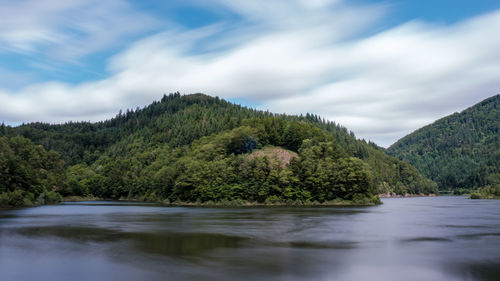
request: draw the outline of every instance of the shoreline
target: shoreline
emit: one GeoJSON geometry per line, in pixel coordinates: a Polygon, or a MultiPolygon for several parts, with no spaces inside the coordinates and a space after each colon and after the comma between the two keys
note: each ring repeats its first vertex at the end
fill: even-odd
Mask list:
{"type": "Polygon", "coordinates": [[[169,200],[159,201],[147,201],[136,199],[127,199],[125,198],[116,200],[112,199],[108,199],[87,197],[80,197],[72,196],[63,198],[62,202],[75,202],[96,201],[123,202],[146,203],[154,204],[159,206],[168,207],[300,207],[362,207],[375,206],[383,204],[380,200],[359,202],[344,200],[337,200],[322,202],[312,201],[314,202],[299,202],[301,201],[263,203],[239,200],[233,201],[222,201],[216,202],[212,201],[202,202],[188,202],[178,201],[170,202],[169,200]]]}
{"type": "Polygon", "coordinates": [[[389,193],[378,194],[379,198],[405,198],[424,197],[437,197],[438,195],[433,193],[427,194],[422,194],[424,193],[418,194],[411,194],[407,193],[403,195],[393,193],[387,192],[389,193]]]}
{"type": "Polygon", "coordinates": [[[160,202],[159,205],[166,207],[185,207],[218,208],[229,208],[233,207],[237,208],[268,207],[291,207],[295,208],[314,207],[364,207],[377,206],[383,204],[367,203],[343,202],[332,202],[312,203],[314,202],[306,203],[268,203],[246,202],[229,201],[227,202],[214,202],[210,203],[204,202],[180,202],[164,203],[160,202]]]}

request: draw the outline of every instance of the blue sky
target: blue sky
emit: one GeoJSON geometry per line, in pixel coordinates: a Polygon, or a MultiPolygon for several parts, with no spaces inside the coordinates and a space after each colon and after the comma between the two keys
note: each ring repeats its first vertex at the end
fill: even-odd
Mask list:
{"type": "Polygon", "coordinates": [[[443,116],[462,109],[499,92],[500,46],[500,2],[491,0],[468,1],[392,0],[383,1],[373,0],[215,0],[211,1],[195,0],[148,1],[124,0],[75,0],[71,1],[39,0],[12,1],[0,0],[0,121],[13,125],[33,121],[56,123],[84,120],[96,121],[112,117],[120,109],[147,105],[165,93],[179,91],[184,94],[202,92],[261,109],[294,114],[311,112],[341,123],[361,137],[386,146],[408,133],[443,116]]]}

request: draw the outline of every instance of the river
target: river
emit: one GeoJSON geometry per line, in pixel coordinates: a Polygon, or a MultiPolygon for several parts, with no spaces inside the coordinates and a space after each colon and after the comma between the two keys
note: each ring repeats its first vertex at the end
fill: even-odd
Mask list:
{"type": "Polygon", "coordinates": [[[113,202],[83,202],[10,210],[0,210],[0,281],[46,280],[50,281],[109,280],[296,280],[382,280],[386,281],[433,280],[500,280],[500,200],[469,200],[464,197],[443,197],[430,198],[393,198],[383,199],[384,204],[376,207],[278,208],[197,208],[163,207],[135,203],[113,202]]]}

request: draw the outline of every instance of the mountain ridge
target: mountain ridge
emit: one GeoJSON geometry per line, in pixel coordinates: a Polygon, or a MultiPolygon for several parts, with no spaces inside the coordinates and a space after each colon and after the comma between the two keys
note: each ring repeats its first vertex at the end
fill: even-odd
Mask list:
{"type": "Polygon", "coordinates": [[[497,94],[459,112],[446,116],[403,137],[386,150],[389,154],[414,165],[419,171],[439,184],[440,189],[447,190],[461,188],[476,188],[491,185],[500,185],[500,136],[500,95],[497,94]]]}

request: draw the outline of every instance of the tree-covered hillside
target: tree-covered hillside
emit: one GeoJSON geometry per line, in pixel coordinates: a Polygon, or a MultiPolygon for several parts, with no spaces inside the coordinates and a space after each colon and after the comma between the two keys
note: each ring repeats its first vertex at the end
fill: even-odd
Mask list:
{"type": "Polygon", "coordinates": [[[167,144],[172,147],[176,147],[189,144],[200,137],[233,129],[241,125],[244,119],[274,117],[290,121],[302,121],[307,122],[327,131],[336,138],[339,144],[358,156],[366,155],[366,146],[357,141],[353,133],[333,122],[328,122],[315,115],[293,116],[260,111],[231,103],[217,97],[215,98],[202,94],[182,95],[177,93],[163,96],[161,100],[141,109],[129,110],[120,113],[112,119],[96,123],[84,122],[73,122],[57,125],[42,123],[32,123],[12,128],[3,125],[0,129],[0,135],[23,136],[42,146],[47,150],[55,150],[61,153],[68,165],[84,162],[88,164],[94,161],[111,146],[125,139],[142,138],[149,144],[167,144]]]}
{"type": "Polygon", "coordinates": [[[63,163],[58,152],[52,151],[47,152],[42,146],[33,144],[30,140],[22,137],[0,137],[0,206],[19,206],[35,204],[55,203],[61,200],[60,195],[53,191],[57,188],[64,185],[64,170],[63,163]]]}
{"type": "Polygon", "coordinates": [[[459,113],[456,113],[441,119],[410,134],[399,140],[388,149],[388,153],[412,164],[423,174],[437,182],[440,188],[446,190],[461,188],[475,188],[490,185],[500,185],[500,95],[495,95],[459,113]]]}
{"type": "Polygon", "coordinates": [[[57,151],[64,161],[64,172],[54,190],[65,196],[75,195],[114,199],[124,198],[133,199],[181,201],[232,201],[243,200],[257,202],[297,201],[302,202],[341,200],[370,201],[374,194],[391,191],[398,193],[430,193],[436,191],[436,184],[419,174],[414,167],[387,155],[373,143],[357,140],[352,132],[332,122],[326,121],[315,115],[297,116],[270,113],[247,108],[201,94],[183,96],[177,93],[166,96],[143,109],[129,110],[110,120],[96,123],[81,122],[58,125],[35,123],[14,127],[2,126],[1,134],[5,135],[6,139],[25,138],[37,144],[40,149],[57,151]],[[295,155],[285,162],[265,153],[271,146],[287,155],[295,155]]]}

